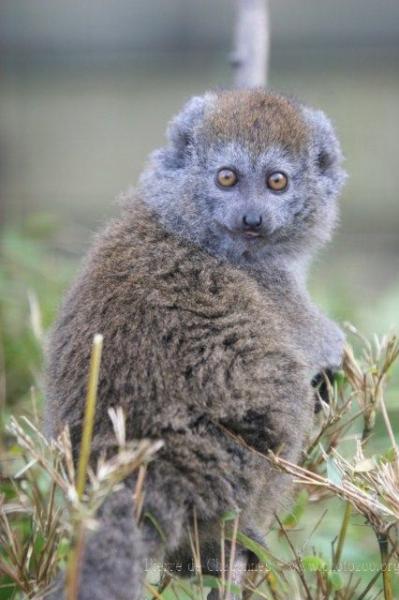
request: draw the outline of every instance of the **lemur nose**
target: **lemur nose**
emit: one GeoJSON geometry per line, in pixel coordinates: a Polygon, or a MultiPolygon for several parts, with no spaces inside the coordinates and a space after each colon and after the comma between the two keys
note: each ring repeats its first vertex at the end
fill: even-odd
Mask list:
{"type": "Polygon", "coordinates": [[[246,228],[255,229],[259,228],[261,226],[262,222],[262,217],[261,215],[257,215],[253,213],[247,213],[249,214],[243,216],[243,223],[246,228]]]}

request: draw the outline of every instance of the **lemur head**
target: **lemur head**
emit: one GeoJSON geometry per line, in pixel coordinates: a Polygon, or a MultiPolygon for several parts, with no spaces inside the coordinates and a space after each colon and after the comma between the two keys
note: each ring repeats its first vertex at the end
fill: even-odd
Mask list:
{"type": "Polygon", "coordinates": [[[336,199],[345,178],[340,147],[330,122],[324,114],[277,95],[261,90],[213,92],[192,98],[172,121],[167,132],[168,144],[152,154],[150,162],[140,180],[140,190],[146,202],[156,210],[165,226],[218,256],[225,257],[235,263],[257,263],[270,257],[293,258],[310,255],[314,249],[329,238],[336,222],[337,208],[336,199]]]}

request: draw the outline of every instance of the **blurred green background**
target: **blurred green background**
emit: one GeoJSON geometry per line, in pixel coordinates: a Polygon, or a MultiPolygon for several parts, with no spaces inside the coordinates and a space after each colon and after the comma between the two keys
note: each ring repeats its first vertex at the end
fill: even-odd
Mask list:
{"type": "MultiPolygon", "coordinates": [[[[234,21],[234,0],[160,0],[103,2],[70,0],[2,0],[0,7],[0,219],[7,228],[23,227],[32,222],[53,234],[51,259],[78,258],[87,246],[92,232],[111,214],[117,211],[115,196],[136,181],[149,150],[162,144],[166,124],[187,97],[213,87],[230,85],[228,60],[234,21]]],[[[345,0],[271,0],[272,41],[270,86],[324,109],[336,124],[343,146],[350,177],[342,199],[342,221],[334,241],[322,255],[313,272],[313,284],[322,301],[333,305],[339,316],[364,318],[370,330],[385,329],[397,323],[396,303],[399,297],[399,205],[397,180],[399,97],[399,3],[394,0],[345,0]]]]}
{"type": "MultiPolygon", "coordinates": [[[[53,319],[58,303],[94,233],[110,215],[117,213],[117,195],[135,182],[150,151],[163,143],[166,123],[188,97],[210,88],[230,85],[231,75],[228,63],[234,20],[233,0],[115,0],[111,3],[92,0],[0,0],[0,14],[0,406],[2,418],[26,410],[33,382],[40,387],[42,360],[39,340],[53,319]]],[[[333,242],[319,255],[311,275],[312,292],[324,308],[339,321],[350,320],[367,335],[399,328],[399,165],[399,2],[395,0],[271,0],[272,40],[270,86],[325,110],[335,123],[344,148],[349,179],[342,198],[342,220],[333,242]]],[[[360,518],[354,518],[353,555],[359,557],[357,545],[363,539],[360,518]]],[[[398,425],[397,385],[390,394],[393,424],[398,425]]],[[[323,534],[326,548],[337,524],[331,519],[323,534]]],[[[379,422],[375,444],[385,446],[383,426],[379,422]]]]}

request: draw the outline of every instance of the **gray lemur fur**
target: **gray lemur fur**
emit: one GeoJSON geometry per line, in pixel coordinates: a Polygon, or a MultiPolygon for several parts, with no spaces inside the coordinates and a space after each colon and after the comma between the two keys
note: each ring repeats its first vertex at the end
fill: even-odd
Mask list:
{"type": "MultiPolygon", "coordinates": [[[[221,515],[228,510],[240,510],[240,530],[262,542],[275,512],[287,496],[291,482],[273,469],[264,456],[271,449],[297,462],[312,424],[314,401],[310,380],[323,370],[340,368],[344,335],[317,309],[306,292],[306,272],[312,255],[330,236],[336,221],[336,200],[344,180],[340,149],[331,124],[323,113],[261,90],[210,93],[191,99],[169,126],[167,145],[153,154],[135,192],[127,195],[125,210],[97,238],[74,285],[68,293],[50,337],[47,355],[47,433],[54,436],[68,423],[75,455],[79,450],[89,358],[93,334],[103,333],[104,343],[92,452],[93,462],[102,450],[112,454],[115,445],[107,409],[122,405],[127,418],[127,437],[163,439],[165,444],[147,470],[142,520],[135,521],[133,500],[134,476],[109,498],[99,512],[99,528],[87,538],[80,575],[79,600],[142,600],[144,567],[153,560],[172,562],[185,571],[191,553],[186,529],[192,525],[193,513],[197,515],[204,572],[217,572],[221,515]],[[289,179],[286,191],[275,193],[264,184],[269,172],[283,171],[289,179]],[[217,171],[226,166],[239,174],[236,186],[221,189],[216,182],[217,171]],[[256,237],[248,239],[243,228],[243,215],[255,214],[263,218],[256,237]]],[[[239,550],[238,563],[248,563],[247,552],[239,550]]],[[[64,595],[59,585],[48,597],[60,598],[64,595]]]]}

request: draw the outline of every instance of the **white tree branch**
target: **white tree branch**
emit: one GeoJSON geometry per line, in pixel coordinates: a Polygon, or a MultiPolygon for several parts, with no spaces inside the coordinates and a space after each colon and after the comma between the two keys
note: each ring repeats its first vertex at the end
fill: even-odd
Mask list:
{"type": "Polygon", "coordinates": [[[234,84],[236,88],[266,87],[269,49],[269,25],[268,0],[238,0],[236,26],[234,46],[234,51],[232,57],[232,65],[234,69],[234,84]]]}

